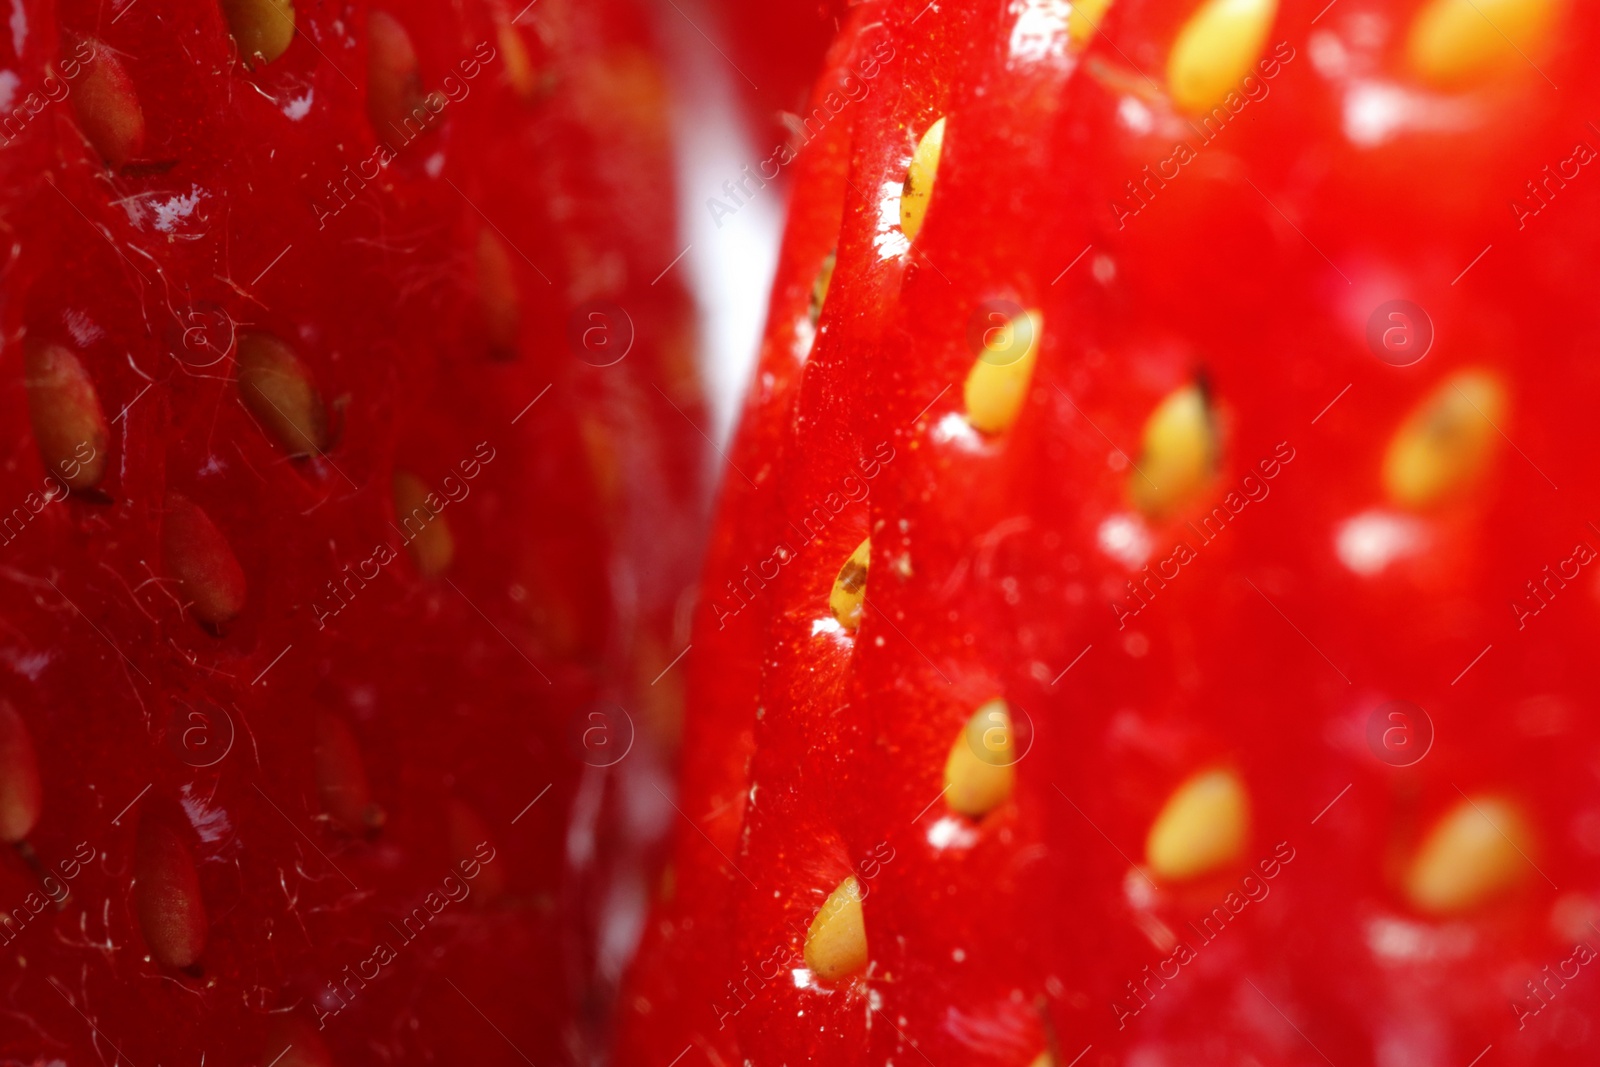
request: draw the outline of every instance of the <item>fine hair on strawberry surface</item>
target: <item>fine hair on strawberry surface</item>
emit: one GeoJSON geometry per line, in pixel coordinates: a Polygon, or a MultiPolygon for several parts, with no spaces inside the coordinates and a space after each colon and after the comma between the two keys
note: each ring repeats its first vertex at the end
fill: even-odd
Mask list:
{"type": "Polygon", "coordinates": [[[601,955],[601,934],[643,878],[657,831],[626,816],[628,796],[659,776],[676,743],[680,690],[666,669],[688,640],[678,620],[699,551],[704,447],[692,308],[680,277],[661,273],[678,252],[663,59],[647,7],[626,0],[528,5],[208,0],[18,0],[0,37],[0,217],[8,251],[0,286],[0,742],[0,1063],[343,1065],[589,1063],[603,1044],[618,966],[601,955]],[[624,359],[601,368],[563,338],[595,302],[623,310],[638,331],[624,359]],[[629,758],[604,766],[577,742],[597,700],[627,708],[629,758]]]}

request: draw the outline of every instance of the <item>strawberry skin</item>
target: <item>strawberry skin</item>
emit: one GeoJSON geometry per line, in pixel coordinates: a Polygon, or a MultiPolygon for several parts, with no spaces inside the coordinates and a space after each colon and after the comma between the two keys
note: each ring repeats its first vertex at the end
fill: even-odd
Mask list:
{"type": "Polygon", "coordinates": [[[0,49],[6,96],[0,210],[11,248],[0,289],[0,423],[8,428],[0,481],[0,798],[3,997],[0,1060],[275,1063],[564,1062],[584,1058],[607,990],[593,950],[611,871],[567,847],[580,791],[608,795],[616,776],[586,745],[587,714],[598,700],[631,709],[641,753],[672,741],[671,683],[641,695],[682,644],[673,622],[693,554],[699,442],[687,302],[674,276],[652,283],[677,254],[658,65],[643,17],[629,4],[314,6],[259,0],[190,5],[147,0],[110,8],[80,2],[19,4],[0,49]]]}
{"type": "Polygon", "coordinates": [[[1595,14],[1573,5],[1505,1],[1474,10],[1451,1],[1314,6],[1126,0],[1101,5],[912,3],[859,4],[842,30],[812,104],[871,79],[795,159],[796,191],[761,358],[731,462],[696,619],[679,838],[623,1007],[619,1061],[735,1063],[1461,1063],[1584,1064],[1598,1051],[1587,961],[1599,948],[1595,682],[1585,665],[1596,611],[1592,416],[1597,195],[1585,168],[1600,140],[1586,125],[1595,14]],[[1435,339],[1421,360],[1384,331],[1420,323],[1374,316],[1396,298],[1424,309],[1435,339]],[[1433,727],[1429,748],[1406,752],[1422,721],[1387,717],[1397,700],[1422,708],[1433,727]]]}

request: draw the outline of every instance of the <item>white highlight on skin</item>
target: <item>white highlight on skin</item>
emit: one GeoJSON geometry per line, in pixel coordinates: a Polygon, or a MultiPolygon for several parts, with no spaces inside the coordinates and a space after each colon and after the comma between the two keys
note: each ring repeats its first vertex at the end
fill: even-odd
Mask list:
{"type": "Polygon", "coordinates": [[[1072,6],[1064,0],[1026,0],[1013,28],[1009,43],[1010,58],[1018,64],[1033,65],[1047,60],[1061,58],[1066,54],[1068,41],[1068,21],[1072,6]]]}
{"type": "Polygon", "coordinates": [[[957,443],[976,449],[982,445],[982,437],[971,425],[964,414],[959,412],[952,412],[947,414],[936,424],[931,433],[932,440],[941,443],[957,443]]]}
{"type": "Polygon", "coordinates": [[[816,637],[820,634],[836,634],[842,631],[843,627],[836,618],[830,617],[814,619],[811,635],[816,637]]]}
{"type": "Polygon", "coordinates": [[[1119,513],[1107,517],[1101,524],[1097,532],[1097,544],[1103,553],[1132,570],[1140,568],[1149,560],[1152,549],[1152,540],[1148,530],[1140,518],[1130,513],[1119,513]]]}
{"type": "Polygon", "coordinates": [[[876,233],[873,240],[880,258],[886,260],[902,255],[910,248],[910,242],[900,227],[900,205],[903,189],[903,182],[887,181],[880,188],[879,213],[876,233]]]}
{"type": "Polygon", "coordinates": [[[1137,135],[1147,135],[1153,128],[1154,123],[1151,111],[1144,102],[1129,94],[1120,100],[1117,110],[1118,118],[1126,129],[1137,135]]]}
{"type": "Polygon", "coordinates": [[[9,24],[12,33],[15,55],[24,55],[24,47],[28,32],[28,24],[26,11],[23,0],[12,0],[9,24]]]}
{"type": "Polygon", "coordinates": [[[1396,560],[1415,554],[1424,546],[1426,526],[1416,519],[1384,511],[1368,511],[1352,517],[1338,527],[1335,534],[1335,548],[1338,558],[1351,572],[1364,577],[1375,577],[1396,560]]]}
{"type": "Polygon", "coordinates": [[[964,820],[948,816],[939,819],[930,826],[926,836],[930,845],[941,850],[954,847],[968,848],[977,842],[977,834],[973,826],[964,820]]]}
{"type": "Polygon", "coordinates": [[[308,89],[304,96],[292,97],[281,109],[283,114],[292,121],[298,121],[311,111],[314,99],[314,90],[308,89]]]}

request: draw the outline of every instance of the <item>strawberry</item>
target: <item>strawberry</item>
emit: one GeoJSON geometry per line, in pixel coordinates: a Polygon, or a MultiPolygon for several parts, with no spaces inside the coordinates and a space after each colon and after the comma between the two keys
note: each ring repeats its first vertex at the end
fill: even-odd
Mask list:
{"type": "Polygon", "coordinates": [[[1599,1050],[1590,970],[1600,943],[1596,685],[1585,664],[1597,607],[1592,359],[1599,131],[1589,127],[1595,12],[1553,0],[1357,2],[1280,8],[1270,0],[1163,0],[985,5],[870,0],[853,8],[811,101],[835,117],[795,154],[796,190],[755,381],[732,449],[693,634],[678,841],[622,1005],[618,1062],[743,1064],[1588,1063],[1599,1050]]]}
{"type": "Polygon", "coordinates": [[[671,744],[674,678],[648,686],[682,645],[674,620],[694,542],[700,418],[681,275],[663,274],[676,248],[659,68],[643,16],[628,3],[309,5],[273,0],[27,3],[16,5],[0,47],[2,218],[10,250],[0,291],[0,423],[8,427],[0,487],[0,831],[11,848],[0,859],[0,1060],[10,1063],[562,1062],[584,1058],[607,987],[595,939],[611,904],[610,872],[578,843],[596,836],[597,802],[616,790],[611,749],[671,744]]]}

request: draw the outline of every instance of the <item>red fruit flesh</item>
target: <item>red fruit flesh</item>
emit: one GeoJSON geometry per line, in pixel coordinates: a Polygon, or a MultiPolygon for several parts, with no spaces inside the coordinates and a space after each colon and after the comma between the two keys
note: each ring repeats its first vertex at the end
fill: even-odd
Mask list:
{"type": "Polygon", "coordinates": [[[728,477],[693,639],[680,840],[624,1004],[620,1062],[664,1062],[685,1049],[714,1063],[1194,1063],[1460,1063],[1584,1064],[1600,1050],[1586,964],[1600,948],[1596,685],[1586,665],[1596,612],[1593,438],[1597,194],[1582,174],[1600,136],[1586,125],[1595,13],[1558,4],[1553,29],[1523,19],[1532,4],[1491,4],[1525,55],[1417,3],[1343,3],[1326,11],[1234,3],[1244,22],[1204,28],[1220,5],[1119,0],[1077,41],[1065,5],[927,6],[914,0],[856,6],[814,100],[876,60],[873,89],[798,153],[796,194],[759,366],[728,477]],[[996,696],[1009,704],[1014,779],[979,817],[954,808],[946,769],[974,713],[996,696]],[[997,374],[980,371],[991,301],[1040,312],[1036,364],[1013,420],[992,416],[997,374]],[[851,957],[809,935],[819,908],[848,875],[863,888],[864,964],[832,980],[816,964],[851,957]],[[922,229],[908,242],[897,203],[920,137],[942,116],[945,140],[922,229]],[[858,626],[841,623],[828,602],[844,562],[869,534],[872,548],[858,626]],[[1238,782],[1248,811],[1163,812],[1186,781],[1238,782]],[[1381,306],[1395,298],[1421,305],[1435,334],[1425,359],[1410,359],[1381,306]],[[1151,414],[1182,389],[1199,415],[1152,439],[1151,414]],[[1198,34],[1224,79],[1181,61],[1184,34],[1198,34]],[[1219,112],[1192,106],[1194,80],[1221,83],[1219,112]],[[811,294],[836,249],[819,320],[811,294]]]}
{"type": "Polygon", "coordinates": [[[554,1063],[585,1058],[608,989],[593,948],[609,872],[570,847],[578,794],[615,788],[583,741],[588,711],[601,698],[633,709],[642,749],[671,743],[670,682],[643,700],[633,680],[638,647],[662,650],[640,687],[682,646],[673,621],[692,556],[699,442],[686,301],[677,276],[658,277],[677,253],[659,73],[643,18],[630,3],[434,6],[142,0],[137,4],[21,3],[0,42],[5,102],[0,208],[10,253],[0,291],[0,424],[10,428],[0,469],[0,836],[18,848],[0,859],[0,1061],[26,1063],[554,1063]],[[623,359],[593,347],[594,313],[623,359]]]}

